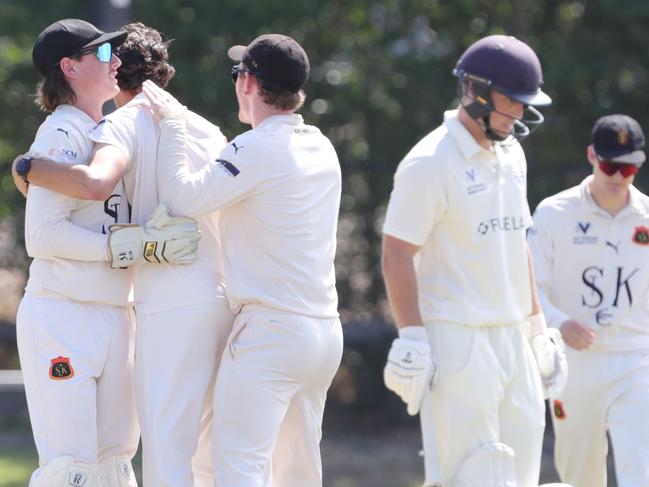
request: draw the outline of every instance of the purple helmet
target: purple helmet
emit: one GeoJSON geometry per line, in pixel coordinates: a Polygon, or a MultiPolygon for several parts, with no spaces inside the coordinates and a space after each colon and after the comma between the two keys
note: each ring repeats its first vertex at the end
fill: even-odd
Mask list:
{"type": "Polygon", "coordinates": [[[543,122],[543,115],[533,107],[551,104],[551,98],[539,88],[543,83],[541,66],[538,57],[528,45],[512,36],[492,35],[481,39],[470,46],[459,59],[453,74],[459,78],[458,95],[466,112],[481,125],[490,139],[501,142],[511,135],[520,140],[528,135],[543,122]],[[523,119],[515,121],[512,133],[506,134],[495,131],[490,124],[490,114],[496,111],[491,95],[492,89],[515,101],[522,103],[526,108],[523,119]]]}
{"type": "Polygon", "coordinates": [[[498,35],[492,35],[483,38],[474,43],[466,50],[457,63],[454,74],[462,79],[470,74],[484,78],[490,82],[490,87],[508,97],[525,105],[540,106],[551,104],[551,98],[540,89],[543,82],[541,65],[536,54],[528,45],[512,36],[498,35]]]}

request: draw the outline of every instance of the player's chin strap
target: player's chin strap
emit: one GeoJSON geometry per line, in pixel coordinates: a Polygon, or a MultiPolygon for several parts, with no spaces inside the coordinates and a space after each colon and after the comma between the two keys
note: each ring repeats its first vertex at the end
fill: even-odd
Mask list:
{"type": "Polygon", "coordinates": [[[460,79],[458,86],[458,97],[462,106],[469,116],[479,124],[489,139],[498,142],[508,141],[510,144],[524,139],[537,129],[544,121],[543,115],[535,108],[526,104],[522,120],[517,119],[495,109],[491,97],[492,82],[485,78],[467,72],[453,71],[460,79]],[[513,130],[509,133],[504,133],[494,130],[490,125],[489,117],[491,113],[496,113],[513,120],[513,130]],[[471,101],[465,103],[466,98],[471,101]]]}

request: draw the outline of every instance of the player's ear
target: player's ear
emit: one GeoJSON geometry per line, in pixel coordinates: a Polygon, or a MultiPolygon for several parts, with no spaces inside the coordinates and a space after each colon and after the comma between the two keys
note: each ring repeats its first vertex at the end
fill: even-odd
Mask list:
{"type": "Polygon", "coordinates": [[[75,62],[69,57],[64,57],[59,61],[59,66],[61,70],[66,77],[75,78],[77,74],[75,62]]]}
{"type": "Polygon", "coordinates": [[[246,75],[244,78],[244,94],[248,95],[252,93],[255,88],[261,86],[259,85],[260,81],[256,76],[252,75],[246,75]]]}
{"type": "Polygon", "coordinates": [[[587,148],[586,153],[587,151],[587,158],[591,166],[595,166],[598,162],[594,147],[591,143],[587,148]]]}

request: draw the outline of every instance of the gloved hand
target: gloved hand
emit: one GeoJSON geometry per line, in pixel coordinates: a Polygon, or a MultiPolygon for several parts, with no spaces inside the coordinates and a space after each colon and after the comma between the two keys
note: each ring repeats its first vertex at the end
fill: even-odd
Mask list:
{"type": "Polygon", "coordinates": [[[556,397],[562,393],[566,386],[568,374],[568,367],[565,352],[565,346],[559,330],[554,328],[547,328],[543,314],[538,314],[529,318],[531,330],[531,334],[530,343],[535,356],[545,391],[545,398],[556,397]]]}
{"type": "Polygon", "coordinates": [[[437,365],[431,354],[426,331],[423,326],[408,326],[399,329],[399,337],[393,341],[384,370],[384,380],[386,387],[396,393],[407,405],[407,413],[415,416],[419,411],[423,394],[432,387],[437,369],[437,365]]]}
{"type": "Polygon", "coordinates": [[[122,268],[131,266],[143,260],[152,263],[189,264],[197,259],[198,243],[201,237],[197,222],[193,219],[188,217],[176,217],[170,216],[166,207],[161,203],[154,211],[144,226],[129,224],[117,224],[109,226],[110,234],[108,242],[112,268],[122,268]]]}

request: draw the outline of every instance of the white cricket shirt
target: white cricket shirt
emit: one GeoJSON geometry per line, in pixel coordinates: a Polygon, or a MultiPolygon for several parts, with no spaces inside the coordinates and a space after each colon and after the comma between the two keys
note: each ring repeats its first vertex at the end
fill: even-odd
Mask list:
{"type": "Polygon", "coordinates": [[[543,200],[535,210],[534,225],[530,230],[528,237],[533,256],[540,299],[549,325],[559,327],[566,319],[575,319],[587,325],[596,332],[596,338],[589,351],[616,351],[649,350],[649,198],[631,185],[629,205],[613,217],[603,210],[592,199],[589,187],[592,175],[579,185],[543,200]]]}
{"type": "MultiPolygon", "coordinates": [[[[108,199],[104,202],[78,200],[38,186],[30,185],[27,197],[25,220],[25,234],[27,253],[33,259],[26,291],[54,297],[63,297],[83,302],[94,302],[118,306],[127,306],[130,287],[130,271],[110,268],[106,234],[110,224],[128,222],[128,205],[123,196],[123,186],[120,182],[108,199]]],[[[91,152],[93,145],[88,135],[97,123],[84,112],[71,105],[60,105],[40,126],[29,152],[32,157],[45,159],[64,164],[85,164],[91,152]]]]}
{"type": "Polygon", "coordinates": [[[267,118],[255,128],[238,136],[202,170],[192,174],[184,161],[184,128],[177,120],[165,119],[161,122],[162,131],[159,170],[160,183],[173,193],[172,204],[190,214],[210,212],[221,208],[221,230],[225,259],[225,272],[228,300],[235,313],[245,304],[259,304],[267,307],[320,318],[338,317],[334,267],[337,222],[341,192],[341,174],[337,155],[331,143],[316,127],[305,125],[300,115],[275,115],[267,118]]]}
{"type": "Polygon", "coordinates": [[[384,233],[421,247],[414,257],[420,310],[424,321],[450,321],[472,326],[493,326],[519,322],[531,314],[531,295],[525,238],[525,232],[531,221],[526,195],[526,160],[520,144],[509,138],[506,144],[496,144],[494,152],[482,148],[458,119],[456,111],[445,112],[444,124],[418,142],[398,166],[384,224],[384,233]]]}
{"type": "MultiPolygon", "coordinates": [[[[223,278],[223,259],[218,227],[218,213],[210,213],[196,218],[202,233],[197,262],[187,265],[154,264],[144,263],[135,266],[134,277],[134,296],[138,313],[148,314],[194,304],[216,302],[225,296],[223,278]]],[[[170,195],[159,187],[157,176],[157,158],[160,129],[146,109],[135,104],[128,104],[104,118],[91,135],[92,140],[119,148],[126,154],[128,165],[124,178],[126,193],[132,206],[131,222],[144,224],[159,202],[165,203],[173,215],[196,215],[180,211],[171,202],[170,195]]],[[[188,112],[188,157],[192,170],[197,170],[215,157],[227,143],[220,129],[198,115],[188,112]]],[[[136,102],[145,96],[141,94],[134,98],[136,102]]]]}

